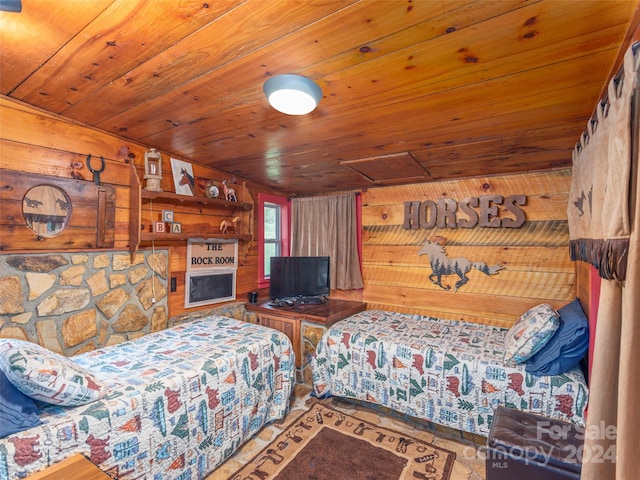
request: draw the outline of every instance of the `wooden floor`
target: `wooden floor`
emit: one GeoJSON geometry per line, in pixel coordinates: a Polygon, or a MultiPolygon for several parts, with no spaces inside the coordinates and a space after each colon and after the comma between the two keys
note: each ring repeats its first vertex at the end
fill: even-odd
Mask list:
{"type": "MultiPolygon", "coordinates": [[[[434,427],[438,430],[431,430],[415,422],[407,421],[396,416],[338,399],[330,399],[330,405],[334,408],[363,419],[410,435],[433,444],[456,452],[456,460],[450,480],[486,480],[483,452],[486,439],[480,436],[462,434],[457,431],[446,428],[434,427]]],[[[288,424],[309,408],[305,405],[310,400],[309,389],[299,383],[295,390],[295,394],[290,412],[282,421],[274,423],[266,427],[253,439],[248,442],[229,459],[208,476],[204,480],[226,480],[288,426],[288,424]]]]}

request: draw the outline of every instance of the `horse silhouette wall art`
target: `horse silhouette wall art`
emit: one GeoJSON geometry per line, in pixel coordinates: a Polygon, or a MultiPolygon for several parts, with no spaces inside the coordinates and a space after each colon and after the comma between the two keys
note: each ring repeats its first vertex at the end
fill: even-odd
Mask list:
{"type": "Polygon", "coordinates": [[[445,290],[451,290],[451,285],[442,285],[442,276],[451,275],[456,275],[460,278],[455,284],[453,291],[455,292],[462,286],[467,283],[469,279],[466,274],[473,268],[477,269],[488,276],[497,274],[501,270],[505,268],[501,265],[490,266],[483,262],[473,262],[464,257],[448,258],[444,247],[438,243],[427,240],[419,251],[417,255],[428,255],[432,272],[428,279],[434,284],[445,290]]]}

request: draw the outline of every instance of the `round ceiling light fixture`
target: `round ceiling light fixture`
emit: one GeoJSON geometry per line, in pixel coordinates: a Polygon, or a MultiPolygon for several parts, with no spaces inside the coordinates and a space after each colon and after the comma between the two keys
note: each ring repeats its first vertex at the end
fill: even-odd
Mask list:
{"type": "Polygon", "coordinates": [[[292,74],[283,74],[269,78],[264,84],[263,89],[265,94],[271,106],[280,112],[290,115],[304,115],[309,113],[314,110],[322,97],[322,91],[318,85],[313,81],[305,77],[292,74]]]}

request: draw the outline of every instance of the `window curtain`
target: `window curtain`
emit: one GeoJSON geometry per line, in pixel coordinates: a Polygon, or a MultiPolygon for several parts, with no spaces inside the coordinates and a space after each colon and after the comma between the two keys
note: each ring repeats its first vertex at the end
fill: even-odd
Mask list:
{"type": "Polygon", "coordinates": [[[350,290],[362,288],[363,284],[358,253],[356,203],[355,193],[313,197],[295,198],[291,200],[291,256],[330,256],[330,284],[332,289],[350,290]]]}
{"type": "Polygon", "coordinates": [[[637,479],[640,433],[640,314],[640,203],[638,199],[638,62],[632,46],[625,54],[623,69],[609,84],[608,97],[598,105],[596,114],[574,150],[572,180],[568,210],[571,258],[588,262],[595,266],[603,279],[598,310],[587,422],[581,479],[587,480],[637,479]]]}

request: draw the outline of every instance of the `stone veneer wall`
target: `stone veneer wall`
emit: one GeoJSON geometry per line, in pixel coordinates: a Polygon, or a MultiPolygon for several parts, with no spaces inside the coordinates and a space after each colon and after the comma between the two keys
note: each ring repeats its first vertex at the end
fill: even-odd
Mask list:
{"type": "Polygon", "coordinates": [[[68,356],[123,342],[166,328],[168,323],[167,291],[168,279],[168,250],[139,251],[132,262],[128,252],[102,252],[8,255],[0,255],[0,337],[24,339],[39,344],[64,355],[68,356]]]}

